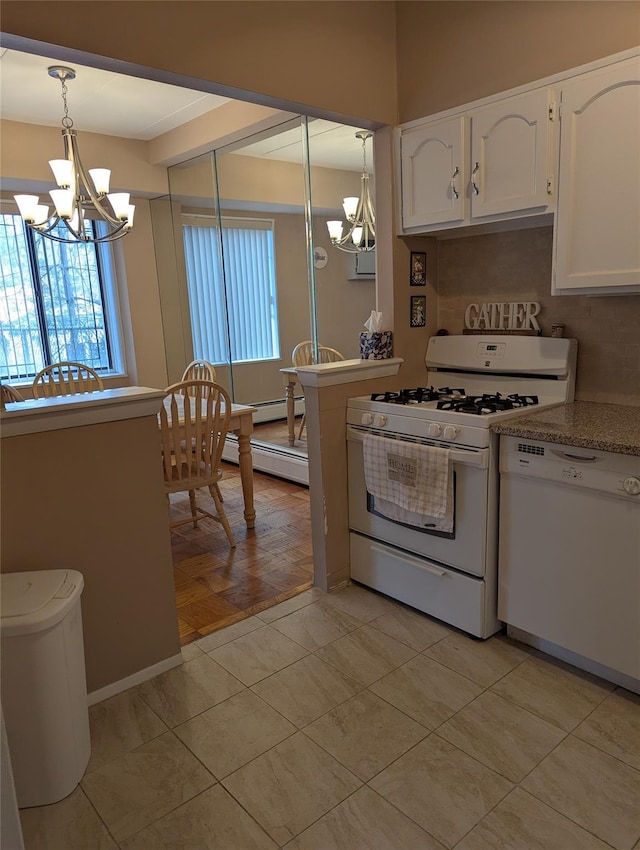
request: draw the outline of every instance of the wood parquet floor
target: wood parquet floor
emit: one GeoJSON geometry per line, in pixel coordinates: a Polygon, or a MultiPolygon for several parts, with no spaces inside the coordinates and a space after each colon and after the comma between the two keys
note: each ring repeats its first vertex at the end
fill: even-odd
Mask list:
{"type": "MultiPolygon", "coordinates": [[[[256,511],[255,529],[247,529],[243,515],[243,501],[239,470],[234,464],[223,463],[224,474],[220,484],[225,507],[237,544],[232,550],[221,526],[206,517],[199,519],[197,530],[190,524],[179,526],[171,535],[178,620],[181,644],[185,645],[220,628],[230,625],[306,590],[312,585],[313,569],[311,541],[309,495],[307,487],[254,471],[254,499],[256,511]]],[[[171,515],[174,519],[189,512],[188,494],[171,495],[171,515]]],[[[211,500],[207,491],[203,490],[197,493],[198,503],[211,510],[211,500]]]]}

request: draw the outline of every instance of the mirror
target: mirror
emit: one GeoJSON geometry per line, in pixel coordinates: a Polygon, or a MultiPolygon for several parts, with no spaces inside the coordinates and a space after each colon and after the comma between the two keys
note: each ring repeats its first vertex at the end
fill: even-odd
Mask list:
{"type": "Polygon", "coordinates": [[[375,303],[375,275],[355,272],[354,254],[346,254],[331,245],[325,221],[342,216],[342,197],[359,194],[362,169],[362,144],[354,137],[357,128],[303,116],[169,168],[169,196],[155,199],[151,205],[160,288],[169,381],[179,381],[187,363],[199,357],[215,364],[217,380],[229,390],[235,403],[255,406],[254,465],[261,469],[260,445],[270,457],[266,470],[299,480],[308,480],[286,472],[287,463],[274,470],[269,465],[278,453],[306,463],[306,434],[300,423],[305,405],[300,385],[295,383],[295,440],[290,444],[284,386],[292,377],[279,371],[292,365],[292,350],[300,341],[312,339],[339,352],[345,359],[359,358],[359,334],[375,303]]]}

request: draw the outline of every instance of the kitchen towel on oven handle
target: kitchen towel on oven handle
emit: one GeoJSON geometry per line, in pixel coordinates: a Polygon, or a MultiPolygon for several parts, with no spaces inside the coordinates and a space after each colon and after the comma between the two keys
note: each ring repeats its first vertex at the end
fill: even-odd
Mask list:
{"type": "Polygon", "coordinates": [[[453,515],[453,469],[448,449],[365,434],[363,440],[364,471],[367,490],[375,498],[389,502],[415,514],[443,519],[453,515]]]}

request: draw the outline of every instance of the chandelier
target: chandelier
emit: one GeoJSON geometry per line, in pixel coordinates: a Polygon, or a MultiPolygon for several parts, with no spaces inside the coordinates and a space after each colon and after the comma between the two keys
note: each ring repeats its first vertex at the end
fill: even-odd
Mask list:
{"type": "Polygon", "coordinates": [[[332,245],[345,252],[354,253],[373,251],[375,244],[375,214],[370,194],[369,182],[370,176],[367,171],[366,160],[366,141],[373,136],[371,132],[360,131],[355,134],[356,138],[362,140],[363,162],[363,172],[361,178],[361,192],[360,197],[348,197],[343,199],[343,206],[345,217],[348,223],[348,230],[343,237],[343,223],[339,221],[328,221],[327,225],[332,245]]]}
{"type": "Polygon", "coordinates": [[[73,121],[68,114],[66,81],[76,78],[75,70],[64,66],[53,66],[48,68],[49,75],[61,81],[64,116],[61,121],[64,144],[64,159],[49,161],[58,188],[49,192],[55,208],[54,214],[49,215],[49,206],[41,203],[38,195],[14,195],[21,215],[27,225],[49,239],[66,243],[92,243],[113,241],[127,235],[133,227],[134,206],[129,203],[130,193],[109,193],[110,169],[94,168],[86,172],[80,159],[76,132],[73,128],[73,121]],[[93,230],[85,230],[85,219],[98,216],[108,224],[108,233],[101,235],[93,235],[93,230]],[[61,232],[57,229],[60,221],[67,227],[61,232]],[[106,198],[109,202],[111,210],[104,204],[106,198]]]}

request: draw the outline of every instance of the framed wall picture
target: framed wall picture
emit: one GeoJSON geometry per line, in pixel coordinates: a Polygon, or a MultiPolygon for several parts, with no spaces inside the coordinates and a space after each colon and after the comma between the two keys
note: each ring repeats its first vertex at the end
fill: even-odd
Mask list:
{"type": "Polygon", "coordinates": [[[417,296],[411,296],[410,319],[410,327],[424,327],[426,324],[426,296],[422,295],[417,296]]]}
{"type": "Polygon", "coordinates": [[[426,286],[426,252],[411,252],[410,257],[410,286],[426,286]]]}

